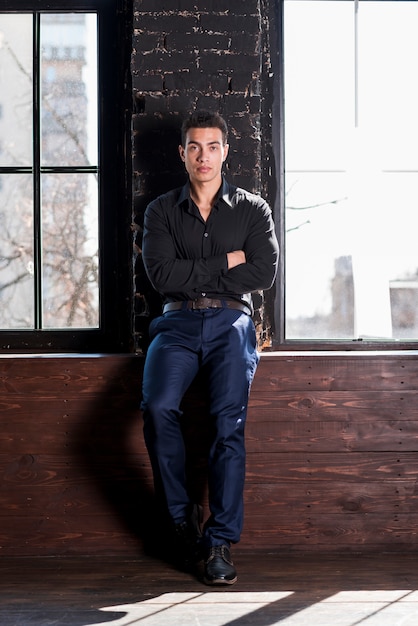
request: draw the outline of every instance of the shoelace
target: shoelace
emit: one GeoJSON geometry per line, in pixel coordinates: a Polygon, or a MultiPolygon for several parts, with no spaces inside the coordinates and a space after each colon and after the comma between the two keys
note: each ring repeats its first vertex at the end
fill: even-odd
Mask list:
{"type": "Polygon", "coordinates": [[[229,552],[228,548],[224,545],[220,545],[222,546],[212,546],[209,551],[209,556],[208,560],[210,560],[216,557],[220,557],[228,563],[232,564],[229,556],[229,552]]]}

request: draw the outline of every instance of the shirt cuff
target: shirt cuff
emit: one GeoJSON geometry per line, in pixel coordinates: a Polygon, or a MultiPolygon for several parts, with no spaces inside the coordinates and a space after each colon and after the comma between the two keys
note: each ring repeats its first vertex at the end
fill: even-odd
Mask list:
{"type": "Polygon", "coordinates": [[[227,254],[222,254],[220,255],[213,256],[206,259],[207,263],[207,266],[211,276],[220,274],[228,270],[227,254]]]}

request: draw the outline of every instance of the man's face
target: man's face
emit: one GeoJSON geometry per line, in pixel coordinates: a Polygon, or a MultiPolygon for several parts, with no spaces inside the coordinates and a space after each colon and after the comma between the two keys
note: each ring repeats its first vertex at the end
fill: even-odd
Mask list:
{"type": "Polygon", "coordinates": [[[223,144],[222,131],[218,128],[190,128],[186,136],[185,146],[179,146],[180,156],[184,163],[191,182],[196,183],[210,182],[221,178],[222,165],[226,158],[228,153],[229,144],[223,144]]]}

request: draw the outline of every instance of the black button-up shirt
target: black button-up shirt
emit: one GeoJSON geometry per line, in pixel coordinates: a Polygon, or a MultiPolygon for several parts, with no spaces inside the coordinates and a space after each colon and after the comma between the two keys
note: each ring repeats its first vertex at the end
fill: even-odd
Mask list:
{"type": "Polygon", "coordinates": [[[149,204],[145,212],[142,254],[147,274],[154,288],[164,296],[164,301],[193,300],[199,297],[236,299],[252,307],[250,292],[271,288],[276,274],[278,259],[278,247],[270,207],[261,197],[229,184],[224,180],[206,223],[202,218],[197,207],[190,197],[189,184],[160,196],[149,204]],[[246,262],[228,270],[226,253],[242,249],[246,256],[246,262]]]}

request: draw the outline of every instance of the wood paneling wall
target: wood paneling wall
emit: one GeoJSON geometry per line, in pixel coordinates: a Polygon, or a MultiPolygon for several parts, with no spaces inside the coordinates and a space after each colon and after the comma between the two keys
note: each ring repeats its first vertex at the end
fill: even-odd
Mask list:
{"type": "MultiPolygon", "coordinates": [[[[247,470],[245,527],[240,547],[244,549],[264,548],[273,551],[418,551],[418,354],[413,352],[363,353],[281,353],[263,354],[253,386],[247,425],[247,470]]],[[[90,356],[0,356],[0,550],[3,555],[130,554],[142,552],[144,539],[154,529],[152,474],[143,441],[139,407],[142,358],[134,355],[90,356]]],[[[208,439],[199,435],[198,419],[207,434],[202,388],[198,382],[189,394],[185,406],[185,434],[192,442],[193,487],[205,502],[203,442],[208,439]]]]}

